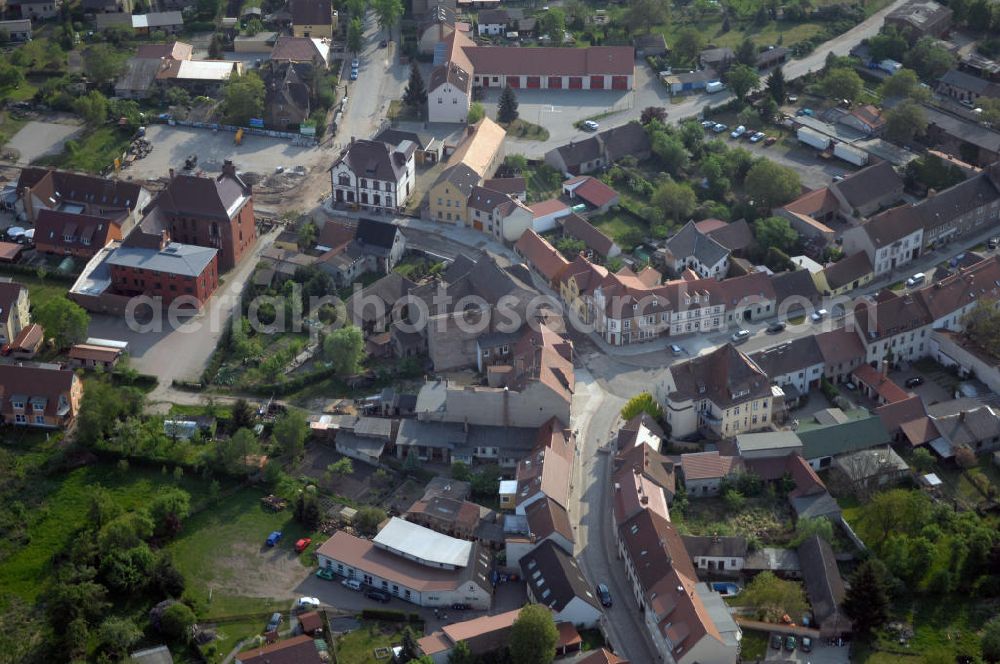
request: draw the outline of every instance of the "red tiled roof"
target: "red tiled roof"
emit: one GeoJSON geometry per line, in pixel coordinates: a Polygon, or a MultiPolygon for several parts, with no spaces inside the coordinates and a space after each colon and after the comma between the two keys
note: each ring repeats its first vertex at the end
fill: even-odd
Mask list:
{"type": "Polygon", "coordinates": [[[585,48],[561,47],[520,48],[498,47],[466,47],[464,51],[474,68],[477,75],[544,75],[579,76],[588,75],[633,75],[635,67],[634,48],[623,46],[593,46],[585,48]]]}
{"type": "Polygon", "coordinates": [[[611,204],[619,198],[618,193],[612,188],[596,178],[589,176],[580,176],[565,182],[563,186],[579,183],[572,191],[572,195],[580,198],[595,207],[599,208],[611,204]]]}
{"type": "Polygon", "coordinates": [[[235,657],[235,661],[245,664],[322,664],[324,660],[320,656],[312,637],[305,635],[301,635],[289,639],[239,653],[235,657]]]}
{"type": "Polygon", "coordinates": [[[528,207],[532,212],[535,218],[552,214],[568,208],[568,206],[563,202],[557,199],[549,199],[532,205],[528,207]]]}
{"type": "Polygon", "coordinates": [[[875,390],[878,395],[888,403],[892,403],[905,400],[911,395],[887,377],[882,375],[879,371],[867,364],[863,364],[854,370],[853,375],[862,383],[875,390]]]}
{"type": "Polygon", "coordinates": [[[714,218],[710,218],[694,223],[696,229],[703,234],[707,234],[713,231],[727,226],[727,222],[714,218]]]}
{"type": "Polygon", "coordinates": [[[577,661],[576,664],[629,664],[628,660],[621,659],[616,655],[604,648],[602,648],[577,661]]]}
{"type": "Polygon", "coordinates": [[[9,262],[14,262],[23,250],[23,246],[15,243],[4,242],[0,242],[0,261],[9,262]]]}
{"type": "Polygon", "coordinates": [[[681,455],[681,463],[684,474],[685,480],[710,479],[726,477],[738,467],[741,460],[737,457],[719,455],[719,452],[700,452],[698,453],[690,453],[681,455]]]}
{"type": "Polygon", "coordinates": [[[40,346],[43,340],[44,334],[43,328],[38,323],[32,323],[21,330],[20,332],[11,344],[11,347],[16,351],[34,352],[40,346]]]}
{"type": "Polygon", "coordinates": [[[515,251],[519,254],[547,280],[552,281],[569,262],[547,241],[537,234],[534,230],[528,229],[521,236],[515,245],[515,251]]]}
{"type": "Polygon", "coordinates": [[[887,431],[893,433],[904,423],[918,419],[927,415],[922,399],[915,394],[904,399],[882,405],[874,410],[875,414],[879,416],[887,431]]]}
{"type": "Polygon", "coordinates": [[[901,424],[900,429],[911,445],[915,447],[929,442],[941,436],[933,421],[930,417],[925,416],[920,418],[901,424]]]}

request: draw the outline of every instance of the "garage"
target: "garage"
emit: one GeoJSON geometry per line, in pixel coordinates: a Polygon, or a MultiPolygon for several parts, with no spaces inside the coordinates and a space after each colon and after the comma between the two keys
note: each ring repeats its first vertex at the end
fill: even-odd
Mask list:
{"type": "Polygon", "coordinates": [[[549,76],[548,79],[548,89],[562,89],[562,76],[549,76]]]}
{"type": "Polygon", "coordinates": [[[507,85],[512,88],[516,89],[520,88],[520,76],[508,76],[506,79],[507,85]]]}
{"type": "Polygon", "coordinates": [[[590,89],[604,89],[604,76],[590,76],[590,89]]]}
{"type": "Polygon", "coordinates": [[[569,89],[582,89],[583,85],[583,81],[582,77],[569,77],[569,89]]]}
{"type": "Polygon", "coordinates": [[[526,87],[530,89],[539,89],[541,86],[541,80],[539,76],[527,76],[526,87]]]}
{"type": "Polygon", "coordinates": [[[617,90],[628,90],[628,76],[612,76],[612,89],[617,90]]]}

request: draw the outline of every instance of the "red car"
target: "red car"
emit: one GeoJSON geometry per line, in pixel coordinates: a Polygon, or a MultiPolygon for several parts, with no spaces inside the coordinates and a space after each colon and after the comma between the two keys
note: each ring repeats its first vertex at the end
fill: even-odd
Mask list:
{"type": "Polygon", "coordinates": [[[295,547],[295,551],[298,553],[302,553],[312,542],[311,538],[301,538],[296,542],[295,547]]]}

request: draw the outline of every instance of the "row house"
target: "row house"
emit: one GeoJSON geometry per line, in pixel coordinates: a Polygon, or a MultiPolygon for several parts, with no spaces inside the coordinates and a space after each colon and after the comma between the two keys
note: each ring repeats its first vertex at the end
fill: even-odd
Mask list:
{"type": "Polygon", "coordinates": [[[373,140],[355,140],[341,153],[330,169],[332,192],[334,203],[346,204],[366,210],[393,212],[405,205],[415,184],[415,165],[414,158],[417,146],[411,141],[405,140],[396,145],[373,140]]]}
{"type": "MultiPolygon", "coordinates": [[[[109,179],[89,175],[36,167],[28,167],[21,170],[16,187],[19,198],[19,211],[23,211],[32,223],[37,224],[40,216],[44,210],[119,220],[123,234],[127,234],[142,218],[143,211],[150,202],[150,193],[139,185],[131,181],[109,179]]],[[[36,233],[36,242],[40,239],[36,233]]]]}
{"type": "Polygon", "coordinates": [[[35,229],[34,242],[37,250],[46,253],[61,255],[70,255],[83,258],[91,258],[111,241],[122,239],[122,224],[124,216],[116,219],[77,213],[71,213],[48,209],[42,209],[39,213],[35,229]]]}
{"type": "Polygon", "coordinates": [[[900,296],[887,288],[859,305],[854,311],[854,323],[857,332],[865,347],[865,362],[876,368],[886,359],[891,359],[894,364],[900,361],[912,361],[923,357],[929,352],[928,337],[932,329],[930,317],[920,298],[911,292],[900,296]]]}
{"type": "Polygon", "coordinates": [[[847,230],[843,235],[843,250],[850,255],[862,251],[867,255],[874,269],[874,276],[878,277],[889,273],[910,263],[918,257],[924,244],[924,224],[920,215],[916,214],[907,205],[890,209],[874,217],[864,224],[847,230]]]}
{"type": "Polygon", "coordinates": [[[815,336],[810,335],[793,339],[777,346],[754,353],[750,357],[767,375],[772,382],[782,387],[787,400],[804,396],[814,389],[818,388],[824,375],[825,363],[820,347],[815,336]]]}

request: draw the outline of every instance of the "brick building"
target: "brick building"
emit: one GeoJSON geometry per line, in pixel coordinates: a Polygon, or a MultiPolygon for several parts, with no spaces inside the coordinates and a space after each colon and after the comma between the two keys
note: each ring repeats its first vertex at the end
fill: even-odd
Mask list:
{"type": "Polygon", "coordinates": [[[161,248],[126,246],[118,248],[107,258],[106,263],[110,268],[111,290],[119,295],[132,296],[144,295],[162,298],[163,305],[168,305],[181,296],[195,297],[198,308],[208,299],[218,286],[218,271],[217,250],[193,245],[170,243],[161,248]]]}

